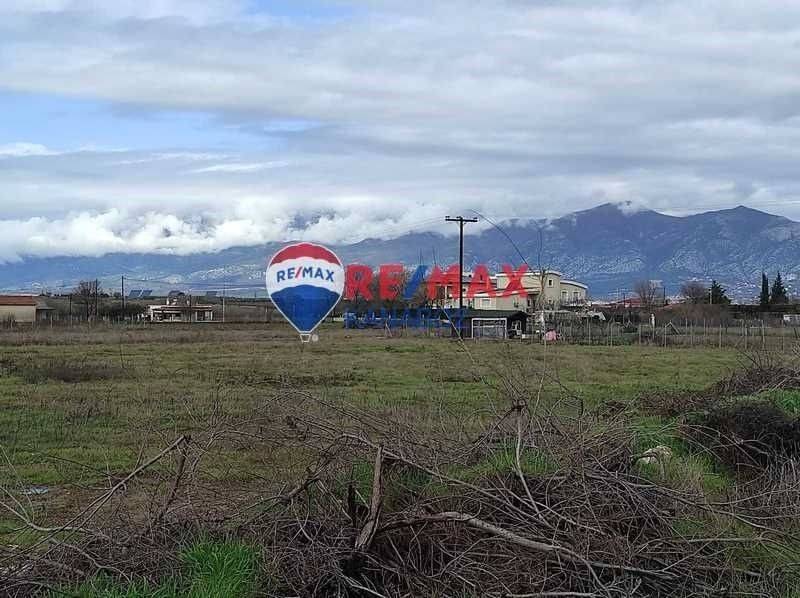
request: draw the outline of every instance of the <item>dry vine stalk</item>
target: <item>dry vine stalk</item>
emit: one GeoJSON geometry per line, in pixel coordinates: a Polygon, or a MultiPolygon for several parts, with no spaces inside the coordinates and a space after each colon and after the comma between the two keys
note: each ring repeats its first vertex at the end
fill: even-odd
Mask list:
{"type": "MultiPolygon", "coordinates": [[[[541,399],[545,376],[540,372],[532,396],[525,393],[528,386],[511,377],[502,380],[510,400],[507,409],[469,421],[478,423],[448,434],[449,413],[440,421],[399,420],[290,387],[273,394],[261,392],[261,406],[240,422],[213,416],[205,428],[194,432],[192,444],[179,444],[176,461],[151,484],[153,512],[144,518],[116,507],[113,518],[92,518],[96,529],[87,529],[85,518],[69,544],[48,547],[46,552],[13,555],[26,569],[15,569],[13,584],[0,585],[0,590],[17,592],[23,583],[55,586],[103,571],[120,579],[143,573],[141,566],[174,557],[175,547],[192,530],[232,535],[262,546],[271,581],[269,595],[334,597],[481,596],[503,597],[540,596],[729,596],[738,594],[774,596],[798,580],[792,567],[740,562],[736,547],[790,550],[800,511],[800,485],[797,462],[785,456],[755,480],[737,480],[725,497],[709,497],[698,487],[673,486],[665,476],[645,476],[638,466],[634,438],[626,413],[561,416],[541,399]],[[209,487],[204,458],[232,447],[245,447],[264,455],[264,472],[254,473],[255,489],[222,493],[209,487]],[[704,534],[681,531],[687,522],[728,521],[728,530],[704,534]],[[293,459],[287,477],[270,485],[265,478],[289,452],[293,459]]],[[[146,486],[151,480],[126,476],[130,482],[146,486]]],[[[549,384],[561,385],[548,373],[549,384]]]]}

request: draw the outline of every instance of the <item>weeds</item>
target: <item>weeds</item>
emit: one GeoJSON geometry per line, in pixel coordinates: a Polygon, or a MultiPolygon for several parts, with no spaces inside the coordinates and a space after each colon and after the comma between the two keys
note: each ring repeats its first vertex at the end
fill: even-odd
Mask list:
{"type": "MultiPolygon", "coordinates": [[[[169,396],[169,411],[185,415],[135,429],[140,445],[131,464],[115,460],[99,478],[75,488],[67,506],[54,516],[10,486],[3,488],[4,530],[24,529],[36,538],[27,546],[0,544],[0,593],[23,596],[47,587],[79,589],[86,598],[271,595],[358,598],[366,596],[513,596],[518,595],[671,596],[785,595],[800,582],[792,565],[800,510],[800,479],[794,455],[780,443],[763,443],[771,458],[752,476],[736,475],[718,453],[686,431],[702,427],[680,414],[658,417],[625,407],[632,388],[640,388],[645,378],[618,384],[606,371],[587,381],[576,389],[574,383],[583,373],[539,352],[515,368],[481,368],[481,359],[453,356],[452,347],[429,346],[432,359],[419,360],[420,341],[412,341],[413,350],[386,350],[382,339],[366,350],[353,351],[347,365],[354,375],[330,373],[306,354],[293,355],[299,364],[294,377],[280,376],[277,361],[291,355],[224,365],[224,387],[211,366],[229,347],[209,347],[200,366],[179,352],[163,377],[163,395],[136,403],[138,410],[155,409],[169,396]],[[613,395],[620,409],[583,411],[582,389],[599,401],[613,395]],[[640,463],[641,452],[657,446],[669,446],[672,457],[651,465],[640,463]],[[186,390],[199,382],[220,384],[220,391],[202,399],[186,390]]],[[[716,428],[702,424],[721,438],[743,433],[740,415],[727,414],[716,428]]],[[[567,348],[565,354],[602,357],[600,350],[567,348]]],[[[498,362],[498,347],[475,346],[498,362]]],[[[75,422],[96,417],[77,408],[75,422]]],[[[641,367],[643,377],[658,370],[641,367]]],[[[68,394],[74,406],[83,400],[68,394]]]]}
{"type": "Polygon", "coordinates": [[[47,361],[25,361],[20,363],[7,361],[1,366],[6,375],[18,376],[27,384],[39,384],[51,381],[56,381],[70,383],[81,383],[97,381],[122,379],[128,375],[124,368],[110,363],[89,363],[85,361],[74,361],[57,358],[53,358],[47,361]]]}

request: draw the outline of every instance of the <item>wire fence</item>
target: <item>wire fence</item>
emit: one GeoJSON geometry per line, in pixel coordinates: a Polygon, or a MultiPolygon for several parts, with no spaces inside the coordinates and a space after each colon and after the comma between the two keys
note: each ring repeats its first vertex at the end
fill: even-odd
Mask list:
{"type": "MultiPolygon", "coordinates": [[[[730,347],[745,350],[785,350],[800,342],[800,327],[760,320],[735,320],[727,324],[711,324],[706,321],[685,320],[678,322],[627,324],[616,322],[602,322],[588,320],[572,322],[558,322],[548,327],[550,340],[554,337],[556,342],[591,345],[625,345],[671,347],[730,347]]],[[[544,334],[537,332],[532,337],[545,343],[544,334]]]]}

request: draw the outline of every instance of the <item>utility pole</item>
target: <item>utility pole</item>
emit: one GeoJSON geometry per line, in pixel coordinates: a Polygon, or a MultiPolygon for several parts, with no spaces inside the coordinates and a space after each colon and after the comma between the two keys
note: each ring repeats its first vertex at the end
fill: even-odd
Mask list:
{"type": "Polygon", "coordinates": [[[121,286],[122,308],[122,317],[123,323],[125,320],[125,294],[124,279],[124,275],[122,275],[121,278],[121,286]]]}
{"type": "Polygon", "coordinates": [[[454,217],[447,216],[444,221],[451,222],[459,222],[459,311],[463,310],[463,295],[464,245],[464,227],[465,223],[474,223],[478,222],[477,218],[465,218],[460,216],[454,217]]]}

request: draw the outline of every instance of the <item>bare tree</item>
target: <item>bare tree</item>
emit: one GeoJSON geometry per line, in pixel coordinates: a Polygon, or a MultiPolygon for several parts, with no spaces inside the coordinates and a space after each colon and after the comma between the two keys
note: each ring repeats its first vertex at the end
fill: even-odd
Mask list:
{"type": "Polygon", "coordinates": [[[702,283],[698,281],[688,281],[681,286],[680,292],[685,301],[694,304],[700,304],[708,302],[709,294],[709,289],[702,283]]]}
{"type": "Polygon", "coordinates": [[[633,288],[640,301],[642,307],[649,308],[655,303],[655,298],[659,287],[651,280],[640,280],[635,283],[633,288]]]}
{"type": "Polygon", "coordinates": [[[81,281],[72,292],[74,300],[77,304],[82,306],[82,311],[87,322],[97,315],[97,297],[99,293],[99,289],[97,281],[81,281]]]}

